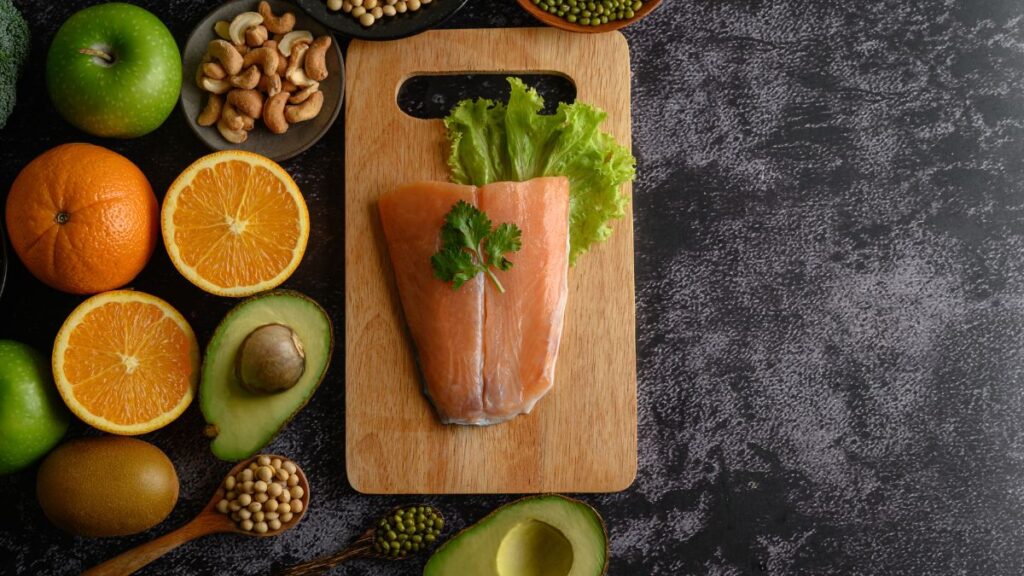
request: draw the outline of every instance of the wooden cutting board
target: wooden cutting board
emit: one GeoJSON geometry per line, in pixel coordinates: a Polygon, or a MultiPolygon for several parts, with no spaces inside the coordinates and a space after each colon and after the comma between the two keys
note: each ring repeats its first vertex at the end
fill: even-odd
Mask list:
{"type": "Polygon", "coordinates": [[[569,273],[569,296],[554,388],[529,414],[490,428],[441,425],[423,392],[379,220],[377,198],[404,182],[429,179],[448,180],[446,140],[441,120],[421,120],[403,114],[395,100],[403,80],[415,75],[478,72],[563,74],[575,82],[578,98],[610,113],[603,127],[625,146],[631,143],[629,51],[625,39],[620,33],[576,34],[545,28],[535,29],[440,30],[393,42],[352,41],[347,54],[345,235],[346,305],[346,459],[349,482],[363,493],[508,493],[621,491],[633,483],[637,464],[637,427],[634,277],[632,211],[615,224],[613,237],[581,257],[569,273]]]}

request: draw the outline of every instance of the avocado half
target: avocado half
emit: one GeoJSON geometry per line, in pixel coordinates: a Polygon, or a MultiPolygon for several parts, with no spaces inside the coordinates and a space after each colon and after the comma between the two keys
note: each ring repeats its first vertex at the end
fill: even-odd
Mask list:
{"type": "Polygon", "coordinates": [[[333,350],[333,329],[329,316],[319,304],[303,294],[288,290],[276,290],[251,297],[236,305],[219,324],[206,348],[200,383],[200,408],[208,425],[206,434],[213,438],[211,448],[214,455],[223,460],[238,461],[256,454],[307,404],[327,372],[333,350]],[[243,387],[237,375],[236,366],[239,351],[244,341],[255,330],[272,323],[289,327],[301,343],[305,358],[305,368],[295,384],[286,390],[272,393],[254,393],[243,387]]]}
{"type": "Polygon", "coordinates": [[[606,573],[608,561],[608,541],[605,526],[599,514],[586,503],[559,495],[544,495],[521,499],[499,508],[475,524],[461,531],[437,550],[425,565],[424,576],[586,576],[601,576],[606,573]]]}

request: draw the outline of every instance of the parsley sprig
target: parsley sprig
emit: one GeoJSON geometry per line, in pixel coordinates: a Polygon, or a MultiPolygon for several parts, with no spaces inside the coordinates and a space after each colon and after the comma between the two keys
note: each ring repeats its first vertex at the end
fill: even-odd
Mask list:
{"type": "Polygon", "coordinates": [[[452,208],[445,218],[445,223],[441,230],[442,248],[432,256],[431,262],[435,276],[441,280],[453,283],[453,289],[457,289],[483,271],[499,291],[504,294],[505,290],[492,268],[507,272],[514,264],[506,258],[506,254],[518,251],[521,247],[521,231],[515,224],[504,223],[494,228],[487,214],[461,199],[452,208]]]}

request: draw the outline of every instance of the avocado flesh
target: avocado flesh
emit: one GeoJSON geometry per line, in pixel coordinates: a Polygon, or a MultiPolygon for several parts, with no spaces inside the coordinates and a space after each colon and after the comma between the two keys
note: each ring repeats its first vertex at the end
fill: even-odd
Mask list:
{"type": "Polygon", "coordinates": [[[599,576],[605,573],[607,560],[607,537],[603,523],[595,511],[584,503],[557,495],[548,495],[526,498],[500,508],[476,524],[463,530],[435,552],[425,567],[424,576],[584,576],[599,576]]]}
{"type": "Polygon", "coordinates": [[[316,302],[296,292],[282,290],[256,296],[240,303],[227,314],[216,330],[207,347],[202,372],[200,390],[200,407],[207,423],[215,427],[216,435],[211,444],[212,451],[221,460],[236,461],[252,456],[270,442],[277,433],[310,399],[327,371],[333,348],[333,332],[329,316],[316,302]],[[246,390],[237,379],[235,367],[237,353],[246,337],[256,328],[277,322],[292,329],[303,343],[306,359],[305,370],[295,385],[287,390],[271,394],[255,394],[246,390]]]}

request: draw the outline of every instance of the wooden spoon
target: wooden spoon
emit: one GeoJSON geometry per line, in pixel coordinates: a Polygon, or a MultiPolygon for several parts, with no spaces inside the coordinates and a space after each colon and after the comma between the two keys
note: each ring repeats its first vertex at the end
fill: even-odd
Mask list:
{"type": "MultiPolygon", "coordinates": [[[[416,552],[410,552],[403,556],[396,557],[391,555],[374,552],[374,543],[376,539],[376,522],[361,535],[347,548],[335,554],[292,566],[277,573],[280,576],[308,576],[322,573],[346,561],[360,558],[367,559],[381,559],[398,560],[407,558],[416,552]]],[[[403,505],[392,509],[385,517],[393,515],[397,510],[408,507],[403,505]]],[[[443,520],[441,513],[434,509],[438,516],[443,520]]],[[[422,552],[430,548],[426,547],[422,552]]]]}
{"type": "MultiPolygon", "coordinates": [[[[218,533],[233,533],[257,537],[265,537],[274,536],[296,526],[309,508],[310,490],[307,477],[297,464],[296,473],[304,493],[301,499],[303,505],[302,510],[294,514],[292,518],[278,529],[261,534],[243,529],[234,522],[229,515],[218,512],[215,507],[225,495],[224,482],[222,481],[210,501],[192,521],[171,532],[123,553],[83,573],[82,576],[119,576],[131,574],[178,547],[198,537],[218,533]]],[[[236,475],[264,454],[238,463],[225,477],[236,475]]],[[[265,455],[272,459],[279,458],[283,461],[288,459],[278,455],[265,455]]]]}

